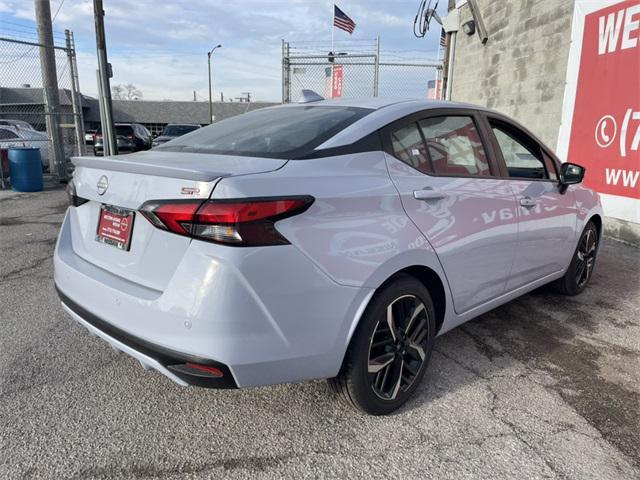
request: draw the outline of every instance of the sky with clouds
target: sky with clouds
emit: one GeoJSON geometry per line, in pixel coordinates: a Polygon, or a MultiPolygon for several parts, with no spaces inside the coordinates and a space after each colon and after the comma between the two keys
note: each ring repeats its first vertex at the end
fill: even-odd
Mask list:
{"type": "MultiPolygon", "coordinates": [[[[330,45],[333,1],[317,0],[173,0],[104,0],[105,20],[109,59],[113,67],[112,84],[133,83],[141,90],[145,99],[191,100],[195,89],[199,99],[207,98],[207,51],[217,44],[223,44],[213,55],[214,96],[218,99],[220,90],[228,97],[236,97],[248,90],[256,100],[281,101],[281,39],[328,49],[330,45]]],[[[354,35],[335,29],[336,42],[371,40],[380,35],[383,58],[421,60],[434,59],[438,50],[439,28],[432,28],[426,38],[416,38],[413,33],[413,22],[420,0],[340,0],[337,5],[357,23],[354,35]]],[[[78,56],[79,74],[82,93],[96,95],[95,71],[97,67],[92,0],[51,0],[52,15],[57,12],[54,24],[57,39],[66,28],[74,32],[78,56]]],[[[28,37],[35,34],[33,0],[0,0],[0,36],[28,37]]],[[[442,11],[447,2],[443,0],[438,10],[442,11]]],[[[346,44],[340,43],[342,49],[348,51],[346,44]]]]}

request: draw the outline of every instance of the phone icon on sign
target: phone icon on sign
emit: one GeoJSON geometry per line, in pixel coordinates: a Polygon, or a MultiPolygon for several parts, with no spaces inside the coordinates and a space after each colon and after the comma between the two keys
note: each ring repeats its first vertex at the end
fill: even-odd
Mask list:
{"type": "Polygon", "coordinates": [[[617,130],[617,125],[615,119],[610,115],[604,115],[598,122],[596,126],[595,134],[595,138],[596,142],[601,148],[605,148],[609,146],[613,141],[615,137],[617,130]]]}

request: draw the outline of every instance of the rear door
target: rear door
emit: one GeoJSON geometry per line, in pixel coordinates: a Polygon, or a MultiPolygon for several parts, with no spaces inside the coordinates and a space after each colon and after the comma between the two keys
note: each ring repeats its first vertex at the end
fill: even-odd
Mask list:
{"type": "Polygon", "coordinates": [[[503,176],[509,179],[509,184],[517,202],[518,230],[518,244],[511,278],[507,286],[507,290],[512,290],[562,270],[566,267],[572,253],[575,234],[576,214],[575,197],[570,190],[563,191],[558,182],[557,166],[550,154],[535,138],[508,120],[500,117],[488,116],[487,118],[491,140],[494,146],[503,176]]]}
{"type": "Polygon", "coordinates": [[[501,178],[492,158],[491,146],[483,140],[479,118],[474,112],[457,109],[432,110],[408,117],[387,127],[382,132],[389,172],[400,194],[405,211],[433,246],[444,268],[452,293],[456,312],[462,313],[502,294],[506,287],[514,257],[517,237],[517,225],[514,196],[507,180],[501,178]]]}

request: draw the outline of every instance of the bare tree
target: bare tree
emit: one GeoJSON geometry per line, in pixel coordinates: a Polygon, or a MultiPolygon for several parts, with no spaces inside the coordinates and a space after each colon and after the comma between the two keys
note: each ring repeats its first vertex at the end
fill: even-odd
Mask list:
{"type": "Polygon", "coordinates": [[[112,91],[112,97],[115,99],[119,100],[123,100],[124,98],[124,89],[122,85],[114,85],[111,87],[112,91]]]}
{"type": "Polygon", "coordinates": [[[126,99],[129,100],[138,100],[142,98],[143,96],[142,92],[134,85],[130,83],[124,86],[124,87],[126,91],[126,99]]]}
{"type": "Polygon", "coordinates": [[[130,83],[126,84],[120,84],[112,86],[112,95],[114,99],[123,100],[140,100],[143,96],[142,92],[134,85],[130,83]]]}

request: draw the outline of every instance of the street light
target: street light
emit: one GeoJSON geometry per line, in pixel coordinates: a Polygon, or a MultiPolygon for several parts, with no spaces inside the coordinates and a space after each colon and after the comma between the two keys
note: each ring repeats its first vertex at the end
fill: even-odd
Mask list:
{"type": "Polygon", "coordinates": [[[208,70],[209,92],[209,118],[208,123],[211,124],[213,116],[212,107],[212,90],[211,67],[211,56],[216,49],[222,47],[222,45],[218,43],[212,50],[208,52],[208,70]]]}

